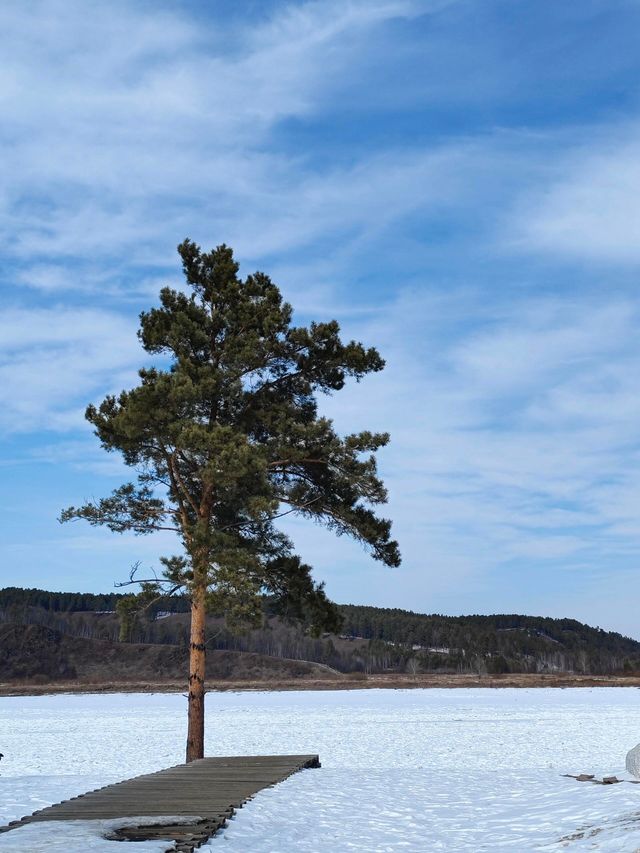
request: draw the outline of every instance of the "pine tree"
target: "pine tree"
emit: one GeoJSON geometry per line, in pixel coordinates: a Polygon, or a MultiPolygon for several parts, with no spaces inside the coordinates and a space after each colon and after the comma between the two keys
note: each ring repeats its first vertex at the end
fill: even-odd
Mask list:
{"type": "Polygon", "coordinates": [[[177,531],[184,553],[163,559],[163,582],[172,593],[184,589],[191,601],[191,617],[187,762],[204,756],[205,624],[207,611],[225,612],[229,621],[260,619],[262,594],[273,595],[283,615],[307,619],[315,630],[337,628],[338,612],[274,521],[291,512],[358,540],[375,558],[392,567],[400,563],[398,544],[390,539],[390,521],[377,517],[372,507],[386,502],[386,490],[377,475],[374,453],[388,442],[388,435],[365,432],[339,437],[330,420],[318,414],[316,392],[331,393],[342,389],[348,377],[360,378],[385,366],[377,351],[355,342],[342,343],[337,322],[313,323],[307,328],[291,325],[292,311],[268,276],[260,272],[240,280],[231,248],[222,245],[207,254],[189,239],[178,247],[190,293],[163,288],[159,306],[141,314],[139,337],[146,351],[164,358],[163,366],[140,369],[138,386],[87,408],[86,415],[106,451],[118,451],[137,474],[137,481],[122,485],[108,497],[64,510],[60,520],[83,519],[119,532],[177,531]]]}

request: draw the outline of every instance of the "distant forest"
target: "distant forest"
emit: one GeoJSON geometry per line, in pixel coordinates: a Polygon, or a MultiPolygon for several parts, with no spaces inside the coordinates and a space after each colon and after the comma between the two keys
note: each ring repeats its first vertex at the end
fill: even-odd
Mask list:
{"type": "MultiPolygon", "coordinates": [[[[575,620],[514,615],[460,616],[423,615],[403,610],[350,605],[340,605],[343,623],[341,634],[312,637],[304,625],[289,623],[271,613],[269,600],[265,598],[263,627],[233,634],[219,615],[208,619],[209,649],[256,652],[276,657],[320,662],[343,672],[363,672],[521,673],[566,672],[603,675],[640,672],[640,643],[619,634],[590,627],[575,620]]],[[[117,605],[128,597],[118,594],[61,593],[11,587],[0,590],[0,622],[42,625],[71,636],[93,639],[123,640],[124,609],[117,605]]],[[[188,601],[183,597],[161,598],[127,624],[126,639],[130,642],[185,646],[188,642],[188,601]]]]}

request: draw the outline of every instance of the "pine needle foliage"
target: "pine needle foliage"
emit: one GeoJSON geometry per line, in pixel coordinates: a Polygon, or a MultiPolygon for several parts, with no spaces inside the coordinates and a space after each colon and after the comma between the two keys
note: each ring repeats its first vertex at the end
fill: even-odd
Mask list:
{"type": "Polygon", "coordinates": [[[318,413],[317,395],[341,391],[347,380],[382,370],[385,364],[377,351],[354,341],[342,343],[336,321],[292,326],[292,310],[268,275],[258,272],[241,280],[232,250],[224,244],[207,253],[187,238],[178,248],[189,291],[162,289],[159,306],[141,314],[139,337],[146,352],[159,356],[166,366],[140,369],[138,386],[87,408],[86,415],[106,451],[118,451],[137,474],[136,481],[122,485],[108,497],[64,510],[60,520],[82,519],[118,532],[133,531],[141,535],[167,529],[177,532],[185,553],[164,559],[161,584],[187,593],[196,606],[226,612],[231,621],[259,619],[261,593],[275,595],[284,613],[307,620],[315,630],[337,628],[339,614],[276,522],[286,512],[304,517],[360,542],[375,559],[394,567],[401,562],[397,543],[390,538],[390,522],[374,512],[388,497],[377,472],[375,452],[388,443],[388,434],[365,431],[340,437],[330,420],[318,413]]]}

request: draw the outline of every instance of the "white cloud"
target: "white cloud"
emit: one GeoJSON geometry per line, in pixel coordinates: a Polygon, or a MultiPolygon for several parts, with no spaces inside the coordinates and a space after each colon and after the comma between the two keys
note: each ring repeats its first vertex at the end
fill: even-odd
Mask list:
{"type": "Polygon", "coordinates": [[[636,124],[575,129],[573,142],[557,154],[542,174],[539,186],[524,193],[518,204],[510,225],[514,246],[588,262],[636,264],[640,261],[640,127],[636,124]]]}
{"type": "MultiPolygon", "coordinates": [[[[343,112],[360,107],[372,63],[393,62],[398,21],[441,10],[448,3],[390,0],[290,3],[261,24],[218,20],[213,5],[200,24],[181,12],[132,3],[45,2],[3,3],[0,18],[5,45],[0,76],[0,234],[7,249],[3,274],[15,301],[18,288],[36,290],[40,308],[11,308],[0,319],[0,427],[7,431],[52,430],[72,434],[69,441],[35,450],[36,459],[103,477],[106,491],[118,470],[85,445],[82,414],[86,402],[135,383],[142,357],[130,306],[178,271],[173,245],[186,234],[205,244],[227,240],[245,265],[259,264],[273,274],[300,313],[340,315],[346,334],[379,345],[388,360],[388,370],[326,402],[341,427],[390,428],[393,442],[381,457],[405,562],[390,584],[388,571],[375,565],[364,589],[361,571],[344,581],[345,560],[363,561],[357,548],[305,530],[300,541],[306,556],[341,597],[429,609],[449,599],[451,609],[491,609],[496,599],[495,574],[514,562],[522,573],[544,564],[592,578],[614,557],[638,559],[636,512],[640,466],[636,435],[640,403],[640,358],[636,344],[638,309],[635,300],[593,295],[528,298],[525,287],[462,289],[451,270],[461,259],[467,275],[487,276],[498,246],[585,261],[638,261],[640,131],[634,126],[537,133],[488,129],[481,137],[408,135],[407,143],[382,143],[336,159],[308,156],[303,145],[278,145],[282,125],[323,122],[337,102],[343,112]],[[366,283],[359,282],[358,304],[344,284],[356,266],[375,276],[378,261],[386,274],[385,303],[366,299],[366,283]],[[94,308],[63,307],[52,302],[74,290],[92,294],[94,308]],[[433,286],[415,277],[426,253],[447,261],[429,268],[433,286]],[[402,254],[411,257],[413,282],[405,280],[402,254]],[[126,317],[105,307],[128,302],[126,317]],[[456,235],[450,243],[446,225],[453,213],[456,235]],[[502,235],[495,236],[495,219],[504,212],[502,235]]],[[[434,79],[440,110],[455,95],[458,110],[469,90],[476,105],[486,95],[486,82],[470,87],[467,67],[445,80],[452,31],[444,27],[436,38],[443,79],[434,79]]],[[[422,42],[403,47],[424,54],[432,44],[425,28],[422,42]]],[[[94,533],[68,546],[75,551],[91,548],[94,533]]],[[[494,85],[504,87],[504,66],[496,61],[494,85]]],[[[385,101],[387,111],[399,95],[395,82],[385,101]]],[[[111,536],[99,543],[105,563],[111,536]]],[[[378,92],[364,98],[371,110],[378,92]]],[[[432,91],[418,97],[423,109],[432,91]]]]}
{"type": "MultiPolygon", "coordinates": [[[[129,480],[135,476],[130,469],[124,463],[120,455],[112,453],[106,453],[100,446],[95,436],[91,435],[84,440],[77,439],[65,440],[61,438],[56,442],[35,447],[29,455],[23,462],[34,460],[56,467],[60,473],[70,469],[86,472],[103,477],[118,477],[122,481],[129,480]]],[[[69,430],[77,430],[82,421],[83,412],[72,410],[66,413],[66,425],[69,430]]]]}
{"type": "Polygon", "coordinates": [[[1,94],[5,132],[0,137],[3,191],[0,197],[0,230],[9,254],[20,267],[16,275],[21,282],[47,292],[69,289],[123,289],[131,287],[131,270],[144,265],[163,271],[174,261],[172,248],[186,233],[204,241],[223,239],[237,247],[245,258],[299,246],[315,237],[388,223],[425,202],[434,206],[459,193],[464,175],[456,176],[460,151],[402,151],[320,174],[300,155],[268,152],[272,130],[283,119],[318,113],[330,105],[369,48],[368,34],[396,19],[438,12],[452,1],[378,0],[371,2],[311,2],[285,6],[265,22],[235,30],[212,13],[209,23],[198,26],[181,15],[118,2],[107,7],[70,2],[31,3],[28,17],[22,4],[6,4],[0,12],[0,23],[8,47],[2,64],[8,83],[1,94]],[[83,260],[88,268],[71,277],[64,268],[83,260]],[[97,271],[108,257],[109,275],[97,271]]]}
{"type": "Polygon", "coordinates": [[[0,428],[11,433],[41,429],[65,430],[78,428],[81,424],[84,405],[105,389],[114,394],[135,379],[135,369],[139,366],[142,351],[135,334],[136,324],[112,312],[88,309],[52,308],[48,309],[11,309],[0,315],[0,428]]]}
{"type": "MultiPolygon", "coordinates": [[[[577,302],[570,297],[519,298],[506,308],[504,303],[478,304],[472,293],[459,292],[435,299],[412,293],[387,307],[384,317],[346,318],[345,332],[378,345],[389,361],[386,371],[343,393],[329,400],[326,406],[341,428],[389,428],[393,441],[380,457],[391,498],[388,510],[404,552],[404,564],[377,603],[399,604],[414,600],[416,609],[431,608],[454,583],[459,595],[458,611],[465,606],[487,611],[496,592],[488,577],[508,566],[548,579],[550,566],[559,573],[580,569],[572,585],[588,584],[594,576],[609,572],[615,559],[640,559],[637,512],[640,483],[640,443],[637,438],[640,392],[640,356],[636,333],[640,306],[630,299],[608,300],[594,293],[577,302]],[[452,320],[476,313],[475,326],[456,328],[452,320]],[[432,336],[419,323],[444,327],[432,336]]],[[[326,551],[323,569],[336,584],[332,566],[335,556],[326,551]]],[[[353,584],[353,598],[370,600],[371,590],[353,584]]],[[[525,597],[515,607],[527,610],[525,597]]]]}

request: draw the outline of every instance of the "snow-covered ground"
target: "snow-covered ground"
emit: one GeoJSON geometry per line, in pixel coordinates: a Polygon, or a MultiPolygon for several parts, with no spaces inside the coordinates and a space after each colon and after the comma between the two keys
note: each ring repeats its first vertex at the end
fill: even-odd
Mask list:
{"type": "MultiPolygon", "coordinates": [[[[570,851],[640,851],[640,786],[626,782],[605,787],[562,777],[564,773],[593,773],[631,780],[624,770],[625,753],[640,740],[640,691],[631,688],[601,689],[491,689],[208,694],[207,754],[320,753],[323,768],[301,772],[274,788],[261,792],[203,849],[215,853],[340,853],[344,851],[570,851]]],[[[0,751],[6,755],[0,767],[0,823],[109,782],[166,767],[182,761],[186,704],[182,695],[122,694],[0,698],[0,751]]],[[[60,846],[45,845],[22,829],[0,835],[0,851],[27,853],[46,850],[123,852],[122,842],[99,840],[103,827],[71,827],[77,840],[58,838],[60,846]]],[[[135,843],[131,853],[161,850],[165,842],[135,843]]]]}

